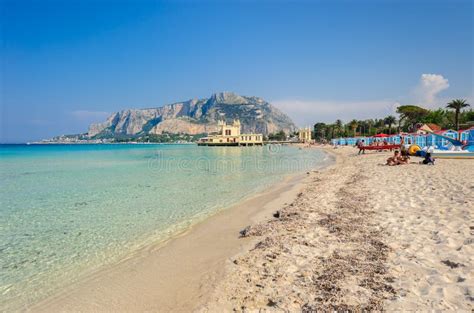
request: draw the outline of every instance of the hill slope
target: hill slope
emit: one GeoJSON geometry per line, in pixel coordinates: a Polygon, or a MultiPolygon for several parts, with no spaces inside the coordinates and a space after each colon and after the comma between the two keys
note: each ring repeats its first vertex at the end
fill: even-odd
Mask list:
{"type": "Polygon", "coordinates": [[[171,133],[198,134],[211,132],[216,130],[217,121],[224,119],[228,121],[235,119],[240,119],[242,126],[242,132],[249,133],[259,133],[268,134],[282,130],[288,133],[294,131],[296,127],[292,120],[285,114],[259,97],[247,97],[228,92],[214,93],[210,98],[200,99],[194,99],[162,106],[157,108],[139,109],[130,109],[114,113],[104,122],[90,125],[88,132],[88,138],[111,138],[124,135],[133,136],[144,134],[160,134],[164,132],[171,133]]]}

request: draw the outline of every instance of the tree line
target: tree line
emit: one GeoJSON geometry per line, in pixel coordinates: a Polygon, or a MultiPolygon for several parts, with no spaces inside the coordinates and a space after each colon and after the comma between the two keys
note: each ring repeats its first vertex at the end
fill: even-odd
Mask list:
{"type": "Polygon", "coordinates": [[[453,129],[457,130],[474,126],[474,111],[465,109],[470,106],[465,99],[456,99],[448,103],[445,108],[441,108],[434,110],[427,109],[414,105],[404,105],[397,107],[398,118],[392,115],[380,119],[352,120],[347,123],[343,123],[340,119],[331,124],[323,123],[319,122],[314,125],[314,138],[317,140],[329,140],[333,138],[344,137],[367,136],[372,136],[379,133],[392,134],[403,132],[410,132],[415,131],[418,125],[426,123],[431,123],[439,125],[442,129],[453,129]]]}

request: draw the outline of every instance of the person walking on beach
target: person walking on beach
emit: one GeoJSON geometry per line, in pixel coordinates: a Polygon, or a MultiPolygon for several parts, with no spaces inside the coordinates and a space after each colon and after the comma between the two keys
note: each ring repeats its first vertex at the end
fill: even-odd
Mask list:
{"type": "Polygon", "coordinates": [[[363,154],[365,154],[365,149],[362,148],[365,146],[364,140],[362,140],[358,142],[357,146],[359,149],[358,155],[359,154],[360,156],[361,152],[363,154]]]}

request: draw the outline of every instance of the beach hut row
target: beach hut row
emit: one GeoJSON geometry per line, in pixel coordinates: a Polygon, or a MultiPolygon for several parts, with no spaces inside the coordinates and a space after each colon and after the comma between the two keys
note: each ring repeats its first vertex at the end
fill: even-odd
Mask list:
{"type": "MultiPolygon", "coordinates": [[[[402,141],[402,137],[405,144],[416,144],[421,147],[432,146],[445,147],[449,145],[449,141],[433,134],[413,133],[402,133],[400,134],[392,135],[382,138],[378,138],[365,136],[361,136],[341,138],[336,138],[331,140],[331,145],[354,146],[359,141],[363,140],[366,145],[371,144],[376,141],[385,141],[389,144],[400,144],[402,141]]],[[[458,132],[454,130],[442,130],[434,132],[434,133],[455,139],[458,139],[464,141],[468,139],[468,135],[470,128],[466,130],[462,130],[458,132]]]]}

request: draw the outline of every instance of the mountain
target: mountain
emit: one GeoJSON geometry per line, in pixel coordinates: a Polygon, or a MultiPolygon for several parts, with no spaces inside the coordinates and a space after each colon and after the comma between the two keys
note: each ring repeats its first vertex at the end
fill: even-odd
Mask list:
{"type": "Polygon", "coordinates": [[[90,125],[87,136],[92,139],[99,138],[112,138],[120,136],[135,137],[144,134],[180,133],[193,135],[216,131],[217,121],[226,120],[240,119],[243,133],[262,133],[266,135],[282,130],[288,133],[296,130],[296,126],[288,116],[261,98],[242,96],[229,92],[214,93],[210,98],[196,99],[166,105],[157,108],[137,109],[129,109],[114,113],[104,122],[90,125]]]}

